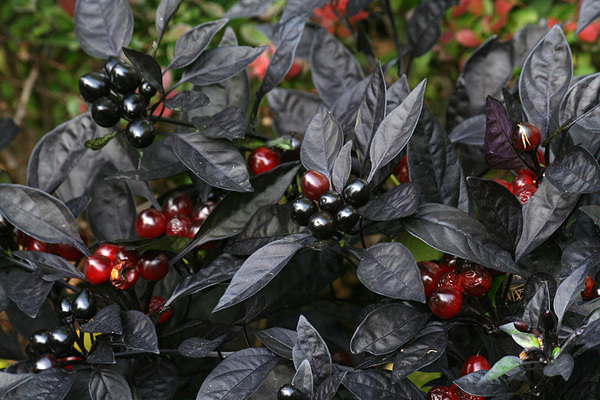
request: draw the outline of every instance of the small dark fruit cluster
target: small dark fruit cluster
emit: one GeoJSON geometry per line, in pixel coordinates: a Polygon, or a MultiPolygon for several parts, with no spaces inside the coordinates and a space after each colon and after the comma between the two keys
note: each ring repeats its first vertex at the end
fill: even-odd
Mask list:
{"type": "Polygon", "coordinates": [[[445,255],[439,264],[431,261],[421,261],[417,263],[430,309],[438,318],[449,319],[455,316],[460,310],[463,300],[463,295],[472,296],[481,296],[488,292],[492,284],[492,274],[487,269],[480,265],[465,260],[460,267],[456,268],[456,257],[449,255],[445,255]]]}
{"type": "Polygon", "coordinates": [[[360,219],[357,209],[369,202],[371,194],[369,186],[364,179],[356,178],[347,182],[343,189],[341,194],[330,189],[329,179],[323,174],[314,170],[309,170],[303,174],[300,182],[302,191],[304,195],[297,198],[292,204],[290,212],[292,220],[302,226],[306,226],[314,237],[322,240],[329,239],[340,232],[349,233],[360,219]]]}
{"type": "MultiPolygon", "coordinates": [[[[214,210],[216,203],[212,201],[207,201],[194,206],[190,197],[185,192],[174,192],[165,198],[162,204],[162,211],[152,208],[145,209],[139,212],[135,221],[135,229],[139,236],[143,238],[155,238],[164,234],[171,236],[187,237],[193,239],[208,216],[214,210]]],[[[208,250],[214,246],[215,242],[209,242],[199,247],[203,250],[208,250]]]]}
{"type": "Polygon", "coordinates": [[[586,301],[595,299],[600,297],[600,286],[593,278],[588,275],[586,278],[584,285],[584,289],[581,292],[582,299],[586,301]]]}
{"type": "Polygon", "coordinates": [[[155,127],[148,117],[148,105],[152,97],[156,94],[156,90],[147,81],[143,82],[140,74],[134,67],[121,58],[109,57],[102,70],[90,72],[80,77],[79,82],[80,93],[85,100],[92,104],[91,109],[92,118],[99,125],[103,127],[113,127],[123,118],[129,121],[125,131],[126,138],[133,147],[144,148],[152,144],[155,136],[155,127]]]}
{"type": "MultiPolygon", "coordinates": [[[[435,386],[430,389],[427,396],[427,400],[484,400],[485,396],[476,396],[465,392],[454,384],[447,386],[435,386]]],[[[461,369],[460,375],[461,377],[480,370],[491,370],[491,365],[485,357],[479,355],[475,355],[468,358],[464,363],[461,369]]]]}
{"type": "Polygon", "coordinates": [[[516,171],[518,175],[513,179],[512,183],[503,179],[495,178],[492,180],[504,186],[513,194],[517,197],[522,204],[525,204],[537,190],[536,181],[537,177],[534,173],[527,169],[520,169],[516,171]]]}
{"type": "MultiPolygon", "coordinates": [[[[68,261],[77,261],[84,257],[82,253],[74,247],[65,243],[51,244],[43,242],[25,234],[22,231],[18,230],[16,236],[17,243],[21,245],[26,251],[35,251],[44,252],[61,256],[68,261]]],[[[82,241],[86,241],[83,235],[81,235],[82,241]]]]}
{"type": "Polygon", "coordinates": [[[97,285],[109,281],[115,287],[119,289],[124,290],[135,284],[140,277],[149,281],[159,281],[167,275],[169,268],[169,261],[165,254],[159,251],[151,250],[144,251],[140,254],[134,251],[125,249],[124,247],[107,243],[103,243],[98,247],[94,253],[85,260],[84,267],[84,273],[89,283],[97,285]]]}
{"type": "Polygon", "coordinates": [[[254,175],[258,175],[265,172],[269,171],[281,164],[281,158],[277,150],[266,147],[260,147],[253,150],[250,155],[248,159],[248,163],[250,170],[254,175]]]}

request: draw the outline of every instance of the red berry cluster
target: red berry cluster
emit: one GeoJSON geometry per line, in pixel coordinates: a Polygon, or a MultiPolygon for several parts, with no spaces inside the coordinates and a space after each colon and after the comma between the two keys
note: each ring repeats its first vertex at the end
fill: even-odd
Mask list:
{"type": "Polygon", "coordinates": [[[528,169],[519,169],[516,176],[511,183],[503,179],[496,178],[491,179],[505,187],[518,198],[521,203],[525,204],[537,189],[536,182],[536,175],[528,169]]]}
{"type": "Polygon", "coordinates": [[[582,299],[587,301],[588,300],[592,300],[600,297],[600,284],[596,283],[594,279],[588,275],[584,284],[584,288],[581,292],[582,299]]]}
{"type": "MultiPolygon", "coordinates": [[[[65,243],[51,244],[43,242],[32,237],[25,235],[22,231],[18,230],[16,236],[18,243],[22,245],[25,250],[30,251],[35,251],[44,252],[61,256],[63,258],[69,261],[78,261],[84,255],[78,250],[70,245],[65,243]]],[[[81,235],[82,240],[85,242],[85,238],[81,235]]]]}
{"type": "Polygon", "coordinates": [[[456,257],[449,255],[445,255],[439,264],[429,261],[422,261],[417,263],[430,309],[437,316],[443,319],[449,319],[455,316],[459,311],[462,305],[463,299],[463,294],[469,296],[480,296],[486,294],[490,289],[492,282],[492,274],[487,269],[480,265],[466,261],[458,268],[456,268],[456,257]]]}
{"type": "Polygon", "coordinates": [[[407,161],[407,156],[404,156],[401,160],[399,164],[397,165],[393,171],[397,178],[400,183],[404,183],[409,182],[410,178],[409,177],[409,173],[407,161]]]}
{"type": "Polygon", "coordinates": [[[248,159],[248,164],[251,171],[254,175],[258,175],[271,170],[278,166],[281,162],[281,158],[279,154],[276,150],[266,147],[260,147],[253,150],[250,155],[248,159]]]}
{"type": "MultiPolygon", "coordinates": [[[[214,209],[216,204],[211,201],[204,202],[194,207],[191,199],[186,193],[180,192],[175,192],[164,199],[162,206],[162,212],[153,208],[145,209],[138,213],[135,222],[135,228],[139,236],[143,238],[155,238],[161,236],[164,232],[168,236],[176,236],[193,238],[199,230],[205,220],[214,209]]],[[[201,249],[208,250],[214,246],[214,243],[210,242],[200,247],[201,249]]]]}
{"type": "MultiPolygon", "coordinates": [[[[485,396],[476,396],[467,393],[454,384],[447,386],[436,386],[431,388],[428,393],[427,398],[429,400],[484,400],[485,396]]],[[[485,370],[490,370],[491,366],[487,359],[480,355],[476,355],[468,358],[463,365],[461,369],[461,377],[476,371],[485,370]]]]}
{"type": "Polygon", "coordinates": [[[163,278],[167,275],[169,267],[169,262],[164,253],[153,250],[149,250],[140,254],[134,251],[125,249],[124,247],[106,243],[102,243],[94,253],[85,260],[84,267],[84,273],[88,282],[98,285],[110,280],[110,283],[117,288],[123,290],[132,286],[141,277],[146,280],[151,281],[157,281],[163,278]]]}
{"type": "MultiPolygon", "coordinates": [[[[151,314],[157,310],[160,310],[165,303],[167,303],[165,299],[159,296],[153,295],[151,298],[148,309],[148,314],[151,314]]],[[[172,316],[173,313],[170,307],[163,311],[159,318],[156,322],[157,325],[162,324],[169,320],[172,316]]]]}

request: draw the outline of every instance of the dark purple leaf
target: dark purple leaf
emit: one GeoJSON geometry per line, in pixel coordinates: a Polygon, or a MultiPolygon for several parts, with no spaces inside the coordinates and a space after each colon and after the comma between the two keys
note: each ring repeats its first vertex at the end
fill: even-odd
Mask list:
{"type": "Polygon", "coordinates": [[[213,116],[193,117],[192,121],[195,127],[205,135],[214,139],[229,139],[227,140],[243,139],[245,135],[246,123],[246,117],[244,112],[237,106],[232,106],[221,111],[213,116]]]}
{"type": "Polygon", "coordinates": [[[298,367],[297,371],[292,380],[292,385],[298,388],[306,398],[312,398],[314,389],[313,382],[313,375],[310,363],[308,359],[304,359],[298,367]]]}
{"type": "Polygon", "coordinates": [[[89,197],[89,193],[95,176],[105,162],[103,151],[87,152],[86,156],[81,158],[75,166],[56,189],[56,194],[62,201],[66,203],[78,197],[85,196],[89,197]]]}
{"type": "Polygon", "coordinates": [[[594,156],[585,149],[579,146],[571,146],[566,151],[562,158],[548,166],[545,171],[545,177],[557,188],[566,193],[579,194],[593,193],[600,190],[600,167],[594,156]]]}
{"type": "Polygon", "coordinates": [[[370,77],[366,77],[357,83],[353,85],[346,91],[338,97],[332,107],[332,112],[341,125],[346,136],[350,138],[353,133],[360,105],[366,88],[370,81],[370,77]]]}
{"type": "Polygon", "coordinates": [[[233,399],[247,399],[260,386],[270,372],[278,364],[278,358],[267,349],[263,348],[248,348],[236,352],[226,358],[214,369],[203,382],[196,398],[198,400],[218,400],[230,398],[233,399]]]}
{"type": "Polygon", "coordinates": [[[226,335],[220,335],[217,339],[211,340],[195,337],[189,338],[180,343],[177,350],[179,354],[185,357],[192,358],[199,358],[206,357],[210,352],[214,350],[223,343],[226,338],[226,335]]]}
{"type": "Polygon", "coordinates": [[[544,375],[549,377],[556,376],[560,376],[566,381],[568,381],[573,371],[574,365],[574,359],[569,353],[563,352],[554,359],[547,365],[543,368],[544,375]]]}
{"type": "Polygon", "coordinates": [[[512,126],[518,124],[527,120],[525,113],[521,105],[517,99],[513,95],[510,91],[505,88],[502,88],[502,95],[504,100],[505,106],[509,120],[512,126]]]}
{"type": "MultiPolygon", "coordinates": [[[[10,304],[5,311],[8,317],[9,322],[16,332],[24,338],[30,338],[35,331],[42,329],[52,329],[60,325],[54,309],[49,300],[43,299],[42,304],[36,316],[32,317],[22,312],[14,302],[10,304]]],[[[32,293],[34,298],[46,297],[47,293],[43,290],[32,293]]],[[[40,280],[34,275],[29,276],[34,282],[29,282],[30,285],[35,286],[40,280]]],[[[5,286],[13,283],[7,279],[2,279],[7,293],[9,289],[5,286]]],[[[31,299],[27,301],[33,302],[35,300],[31,299]]],[[[25,297],[25,294],[20,295],[25,297]]]]}
{"type": "MultiPolygon", "coordinates": [[[[582,116],[593,108],[598,105],[600,99],[598,94],[600,90],[600,73],[596,73],[585,77],[572,86],[568,91],[560,104],[559,113],[559,124],[564,124],[575,118],[582,116]]],[[[597,112],[593,118],[584,117],[577,124],[594,129],[598,124],[597,112]]]]}
{"type": "Polygon", "coordinates": [[[394,109],[401,104],[404,100],[410,93],[410,89],[407,78],[404,73],[398,80],[388,87],[387,92],[386,91],[387,97],[386,114],[388,114],[394,109]]]}
{"type": "Polygon", "coordinates": [[[15,251],[12,254],[27,261],[35,269],[35,273],[44,280],[49,281],[54,281],[67,278],[77,278],[83,280],[85,279],[85,275],[74,266],[74,265],[58,255],[36,251],[15,251]]]}
{"type": "Polygon", "coordinates": [[[0,184],[0,213],[14,226],[28,235],[47,243],[69,243],[84,254],[89,256],[89,251],[86,245],[82,242],[75,219],[64,203],[52,196],[38,189],[20,185],[6,184],[0,184]]]}
{"type": "Polygon", "coordinates": [[[65,398],[75,380],[75,373],[62,368],[52,368],[40,372],[30,381],[21,397],[21,400],[61,400],[65,398]]]}
{"type": "MultiPolygon", "coordinates": [[[[21,346],[19,335],[15,329],[10,333],[3,332],[5,331],[0,329],[0,355],[3,359],[14,360],[21,360],[27,357],[23,353],[21,346]]],[[[3,289],[0,284],[0,291],[3,291],[3,289]]],[[[4,308],[0,308],[3,312],[6,307],[2,307],[4,308]]]]}
{"type": "Polygon", "coordinates": [[[499,271],[520,274],[520,271],[514,262],[509,252],[500,247],[489,234],[481,223],[466,213],[455,208],[439,204],[427,204],[420,206],[417,214],[402,221],[405,227],[410,233],[438,250],[449,253],[499,271]]]}
{"type": "Polygon", "coordinates": [[[406,37],[411,49],[413,57],[418,57],[426,53],[438,40],[441,34],[441,21],[446,10],[453,6],[458,5],[459,0],[426,0],[417,6],[407,24],[406,29],[406,37]]]}
{"type": "Polygon", "coordinates": [[[178,140],[173,136],[169,136],[162,140],[155,142],[144,150],[140,158],[139,167],[135,170],[129,170],[115,173],[114,177],[124,179],[150,180],[161,179],[169,177],[187,171],[186,166],[178,159],[173,150],[174,142],[178,140]]]}
{"type": "Polygon", "coordinates": [[[397,384],[393,384],[388,376],[385,372],[377,370],[365,370],[348,373],[343,379],[342,384],[355,395],[361,399],[396,400],[414,399],[415,400],[424,398],[425,393],[419,394],[412,387],[409,394],[404,386],[409,386],[405,381],[397,384]]]}
{"type": "Polygon", "coordinates": [[[220,47],[204,51],[195,61],[184,69],[181,80],[174,86],[178,86],[185,82],[189,82],[195,85],[207,85],[217,83],[225,80],[233,76],[242,71],[260,55],[267,47],[253,48],[245,46],[233,46],[231,47],[220,47]]]}
{"type": "Polygon", "coordinates": [[[230,307],[243,301],[255,294],[269,283],[281,270],[288,262],[297,251],[305,246],[300,240],[306,238],[306,235],[292,235],[287,238],[275,241],[261,248],[252,254],[242,265],[233,277],[230,284],[213,311],[214,312],[230,307]]]}
{"type": "Polygon", "coordinates": [[[424,291],[418,267],[410,251],[400,243],[393,242],[389,243],[379,243],[372,246],[361,253],[361,258],[357,270],[357,277],[371,291],[384,296],[396,299],[419,301],[425,303],[424,291]]]}
{"type": "Polygon", "coordinates": [[[230,141],[223,139],[212,139],[200,132],[177,135],[173,147],[175,153],[182,163],[188,167],[195,175],[212,186],[238,192],[251,192],[253,189],[249,181],[249,175],[245,160],[240,152],[230,141]]]}
{"type": "Polygon", "coordinates": [[[343,144],[343,133],[340,126],[326,106],[321,104],[314,116],[308,125],[302,142],[301,153],[302,163],[307,170],[315,170],[325,175],[331,183],[331,172],[343,144]]]}
{"type": "Polygon", "coordinates": [[[274,327],[255,332],[255,334],[265,346],[278,355],[291,360],[293,359],[293,348],[296,342],[297,336],[296,331],[278,327],[274,327]]]}
{"type": "Polygon", "coordinates": [[[261,174],[251,179],[252,186],[256,191],[247,193],[235,192],[228,193],[218,204],[202,225],[199,231],[191,242],[174,257],[170,261],[171,265],[180,259],[193,248],[208,241],[221,239],[234,236],[240,232],[256,211],[265,205],[277,203],[285,192],[295,176],[300,166],[296,161],[282,164],[270,171],[261,174]]]}
{"type": "Polygon", "coordinates": [[[96,369],[93,373],[89,382],[89,392],[92,400],[132,400],[133,398],[129,385],[123,376],[119,373],[115,371],[106,369],[96,369]]]}
{"type": "Polygon", "coordinates": [[[71,212],[75,218],[79,217],[87,208],[92,198],[88,195],[81,195],[83,196],[73,198],[66,202],[65,204],[71,212]]]}
{"type": "Polygon", "coordinates": [[[580,354],[587,350],[597,346],[600,342],[600,319],[596,319],[587,323],[583,332],[577,340],[577,344],[581,346],[576,353],[580,354]]]}
{"type": "Polygon", "coordinates": [[[388,304],[378,308],[371,312],[365,317],[357,328],[350,342],[350,349],[352,353],[357,354],[365,351],[375,355],[381,355],[393,352],[413,338],[420,330],[430,317],[430,313],[407,304],[388,304]]]}
{"type": "Polygon", "coordinates": [[[600,16],[600,5],[597,1],[593,0],[584,0],[579,11],[579,15],[577,23],[576,34],[577,36],[587,26],[596,19],[600,16]]]}
{"type": "Polygon", "coordinates": [[[157,335],[153,324],[150,317],[139,311],[134,310],[130,310],[121,315],[123,335],[123,340],[127,349],[132,350],[141,350],[146,352],[159,354],[157,335]]]}
{"type": "Polygon", "coordinates": [[[157,31],[157,35],[156,46],[158,47],[164,34],[164,30],[168,24],[169,21],[178,8],[182,0],[161,0],[161,1],[156,10],[155,25],[157,31]]]}
{"type": "Polygon", "coordinates": [[[410,93],[405,100],[388,115],[385,118],[381,123],[372,139],[369,155],[371,163],[371,169],[367,181],[371,181],[376,172],[395,158],[404,147],[409,140],[414,131],[420,116],[423,103],[423,99],[426,83],[425,79],[410,93]]]}
{"type": "Polygon", "coordinates": [[[0,120],[0,150],[4,149],[4,148],[14,140],[18,133],[19,129],[18,127],[14,122],[12,118],[4,118],[0,120]]]}
{"type": "Polygon", "coordinates": [[[230,8],[224,15],[225,17],[230,18],[252,17],[261,16],[265,14],[268,10],[274,0],[240,0],[230,8]]]}
{"type": "Polygon", "coordinates": [[[144,79],[146,81],[161,94],[163,94],[164,90],[162,82],[162,70],[155,58],[149,55],[133,49],[123,48],[124,54],[133,65],[140,73],[144,79]]]}
{"type": "Polygon", "coordinates": [[[454,127],[448,136],[452,143],[460,143],[478,146],[483,146],[485,141],[486,125],[486,115],[477,115],[466,119],[454,127]]]}
{"type": "Polygon", "coordinates": [[[49,193],[53,192],[56,188],[65,178],[87,151],[83,143],[93,138],[98,133],[98,127],[92,119],[90,113],[84,113],[75,118],[60,125],[45,135],[36,145],[29,160],[27,175],[28,185],[42,190],[49,193]]]}
{"type": "Polygon", "coordinates": [[[574,194],[564,193],[558,190],[548,179],[544,179],[535,193],[525,204],[522,209],[523,219],[523,227],[521,237],[517,245],[516,252],[516,261],[522,257],[536,248],[553,234],[565,220],[571,212],[576,204],[579,196],[574,194]]]}
{"type": "Polygon", "coordinates": [[[347,18],[351,17],[355,15],[362,10],[372,2],[374,0],[349,0],[346,4],[346,16],[347,18]]]}
{"type": "Polygon", "coordinates": [[[561,282],[557,289],[553,304],[554,311],[559,321],[558,325],[560,325],[563,318],[569,307],[577,300],[581,298],[581,289],[584,285],[587,275],[587,265],[582,265],[574,271],[565,279],[561,282]]]}
{"type": "Polygon", "coordinates": [[[122,324],[119,315],[119,307],[115,304],[111,304],[104,307],[97,312],[93,320],[81,325],[80,330],[82,332],[95,333],[122,334],[122,324]]]}
{"type": "Polygon", "coordinates": [[[172,110],[183,112],[189,111],[194,109],[203,107],[211,103],[209,99],[204,93],[197,91],[190,90],[186,91],[183,91],[176,94],[173,97],[165,99],[164,106],[172,110]]]}
{"type": "Polygon", "coordinates": [[[179,380],[179,374],[175,365],[166,359],[161,358],[149,363],[142,359],[139,359],[134,366],[133,377],[133,383],[142,399],[147,400],[161,400],[172,399],[177,391],[179,380]]]}
{"type": "Polygon", "coordinates": [[[33,379],[37,375],[33,373],[26,373],[16,374],[0,371],[0,396],[5,397],[8,393],[17,388],[27,383],[33,379]]]}
{"type": "Polygon", "coordinates": [[[386,85],[382,70],[380,65],[378,65],[372,75],[369,83],[366,89],[360,106],[356,123],[354,142],[358,151],[359,156],[359,160],[363,166],[363,172],[368,164],[370,147],[373,138],[386,113],[386,85]]]}
{"type": "Polygon", "coordinates": [[[512,126],[507,113],[503,105],[497,100],[488,96],[486,108],[486,133],[484,147],[486,163],[492,167],[498,169],[513,169],[528,168],[532,166],[532,162],[526,154],[518,153],[512,145],[512,126]]]}
{"type": "Polygon", "coordinates": [[[325,30],[321,28],[314,36],[310,60],[312,80],[319,94],[325,103],[329,107],[333,109],[336,101],[364,78],[364,74],[360,65],[353,54],[335,37],[325,30]]]}
{"type": "Polygon", "coordinates": [[[266,95],[271,112],[274,114],[273,121],[275,128],[279,135],[294,133],[304,134],[309,122],[315,114],[321,102],[320,98],[313,94],[289,89],[275,88],[266,95]]]}
{"type": "Polygon", "coordinates": [[[111,365],[116,364],[116,361],[113,350],[110,343],[105,342],[98,340],[92,344],[92,347],[88,355],[85,359],[87,363],[94,364],[102,364],[111,365]]]}
{"type": "Polygon", "coordinates": [[[343,371],[344,372],[336,372],[329,376],[319,385],[315,391],[313,399],[316,400],[333,400],[341,383],[347,372],[343,371]]]}
{"type": "Polygon", "coordinates": [[[419,184],[420,202],[440,203],[456,207],[468,213],[470,204],[466,181],[458,156],[447,134],[437,119],[426,107],[422,112],[413,134],[408,143],[407,151],[408,167],[411,181],[419,184]]]}
{"type": "Polygon", "coordinates": [[[495,380],[487,382],[481,382],[481,380],[488,371],[484,370],[476,371],[462,377],[454,381],[454,383],[469,394],[483,396],[492,396],[499,395],[510,392],[508,387],[502,380],[495,380]]]}
{"type": "Polygon", "coordinates": [[[513,53],[515,66],[522,67],[526,58],[530,52],[544,36],[548,33],[549,29],[546,22],[541,19],[536,25],[528,24],[518,30],[511,39],[513,49],[513,53]]]}
{"type": "Polygon", "coordinates": [[[75,37],[82,48],[89,56],[105,59],[111,56],[120,56],[122,48],[128,45],[133,33],[133,13],[127,0],[78,0],[75,7],[74,22],[75,37]]]}
{"type": "Polygon", "coordinates": [[[412,339],[401,348],[396,354],[393,360],[393,369],[391,379],[393,383],[398,383],[414,372],[432,363],[440,357],[445,350],[448,343],[448,337],[443,323],[439,321],[431,321],[412,339]]]}
{"type": "Polygon", "coordinates": [[[551,309],[551,300],[547,282],[545,280],[538,288],[533,296],[528,300],[523,313],[522,319],[530,325],[528,326],[538,329],[540,328],[540,318],[546,311],[551,309]]]}
{"type": "Polygon", "coordinates": [[[556,24],[545,37],[536,45],[527,58],[523,67],[519,81],[519,92],[522,103],[530,122],[535,123],[542,133],[542,137],[548,136],[550,119],[559,106],[570,85],[573,69],[571,51],[560,26],[556,24]]]}
{"type": "Polygon", "coordinates": [[[349,141],[342,147],[337,156],[335,160],[332,168],[331,177],[331,182],[333,186],[337,191],[341,193],[350,176],[352,167],[352,141],[349,141]]]}
{"type": "Polygon", "coordinates": [[[416,213],[418,209],[419,193],[419,186],[413,182],[409,182],[397,186],[390,190],[373,199],[366,205],[359,209],[359,213],[364,217],[376,221],[387,221],[407,217],[416,213]]]}
{"type": "Polygon", "coordinates": [[[589,205],[591,206],[586,206],[580,207],[580,210],[586,214],[593,221],[595,225],[600,226],[600,206],[596,205],[589,205]]]}
{"type": "Polygon", "coordinates": [[[226,25],[229,20],[226,17],[218,20],[204,23],[196,26],[180,36],[175,45],[173,58],[166,69],[177,69],[185,67],[189,65],[196,60],[208,45],[215,34],[226,25]]]}
{"type": "Polygon", "coordinates": [[[522,209],[522,205],[512,193],[500,184],[494,181],[473,177],[468,177],[468,183],[480,217],[480,220],[492,237],[500,245],[507,250],[513,255],[520,237],[523,225],[522,209]]]}
{"type": "Polygon", "coordinates": [[[293,349],[293,360],[295,368],[299,369],[301,364],[304,360],[308,360],[313,373],[314,385],[318,387],[333,371],[333,366],[330,354],[326,344],[319,333],[307,320],[302,314],[297,325],[297,337],[293,349]]]}
{"type": "Polygon", "coordinates": [[[35,318],[49,293],[53,285],[53,282],[48,282],[40,278],[33,274],[20,269],[13,269],[6,274],[4,283],[4,288],[8,297],[29,317],[35,318]]]}

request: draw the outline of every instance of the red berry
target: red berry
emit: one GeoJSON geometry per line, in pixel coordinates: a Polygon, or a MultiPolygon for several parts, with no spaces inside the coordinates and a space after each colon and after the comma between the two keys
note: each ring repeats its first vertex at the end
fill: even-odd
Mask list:
{"type": "Polygon", "coordinates": [[[533,150],[538,147],[541,141],[541,135],[540,131],[536,126],[528,122],[524,122],[517,125],[513,128],[512,137],[512,142],[515,147],[516,148],[522,151],[529,151],[533,150]]]}
{"type": "Polygon", "coordinates": [[[56,252],[54,244],[49,244],[36,239],[30,236],[28,236],[25,242],[25,250],[30,251],[46,252],[54,254],[56,252]]]}
{"type": "Polygon", "coordinates": [[[528,175],[534,180],[538,179],[537,178],[537,175],[532,171],[528,169],[517,169],[515,172],[517,173],[517,177],[519,175],[528,175]]]}
{"type": "Polygon", "coordinates": [[[581,292],[582,299],[585,300],[590,300],[592,297],[592,289],[595,283],[595,281],[588,274],[585,281],[584,288],[581,292]]]}
{"type": "Polygon", "coordinates": [[[331,354],[331,358],[333,362],[342,365],[349,366],[349,367],[353,365],[352,359],[351,358],[348,353],[347,353],[343,351],[337,351],[331,354]]]}
{"type": "Polygon", "coordinates": [[[538,188],[534,185],[525,185],[515,192],[516,197],[517,197],[522,204],[525,204],[531,197],[535,192],[538,188]]]}
{"type": "Polygon", "coordinates": [[[448,286],[452,286],[458,290],[462,293],[462,288],[460,284],[460,278],[459,274],[453,271],[449,271],[443,273],[439,278],[437,282],[436,287],[448,286]]]}
{"type": "Polygon", "coordinates": [[[127,250],[123,247],[118,250],[114,257],[114,262],[116,263],[124,260],[128,260],[135,264],[139,261],[140,257],[139,253],[135,251],[131,250],[127,250]]]}
{"type": "Polygon", "coordinates": [[[253,150],[249,157],[248,161],[251,172],[256,175],[269,171],[278,166],[281,162],[279,154],[274,150],[264,147],[260,147],[253,150]]]}
{"type": "Polygon", "coordinates": [[[456,388],[453,384],[453,386],[438,386],[432,387],[429,391],[427,396],[427,400],[457,400],[456,388]]]}
{"type": "Polygon", "coordinates": [[[330,184],[328,178],[323,174],[317,171],[313,170],[308,170],[302,175],[301,180],[301,188],[303,192],[304,196],[312,200],[318,200],[323,193],[329,190],[330,184]]]}
{"type": "Polygon", "coordinates": [[[60,243],[55,246],[58,255],[65,259],[69,261],[78,261],[84,255],[74,247],[68,244],[64,243],[60,243]]]}
{"type": "MultiPolygon", "coordinates": [[[[157,296],[152,296],[149,306],[149,310],[148,315],[157,309],[161,308],[164,303],[166,302],[164,298],[157,296]]],[[[172,310],[169,306],[161,315],[156,324],[161,324],[169,320],[172,316],[172,310]]]]}
{"type": "Polygon", "coordinates": [[[513,187],[511,183],[503,179],[498,178],[494,178],[490,180],[492,180],[500,184],[506,188],[512,193],[514,194],[513,187]]]}
{"type": "Polygon", "coordinates": [[[445,253],[439,263],[440,267],[445,271],[452,271],[455,269],[456,265],[457,257],[453,255],[446,253],[445,253]]]}
{"type": "Polygon", "coordinates": [[[526,185],[534,185],[534,181],[532,177],[531,176],[527,174],[522,174],[524,175],[517,175],[512,182],[513,193],[515,193],[522,187],[526,185]]]}
{"type": "Polygon", "coordinates": [[[480,296],[488,292],[492,284],[492,276],[488,270],[481,266],[477,265],[474,268],[461,271],[459,277],[460,285],[463,291],[463,293],[469,296],[480,296]]]}
{"type": "Polygon", "coordinates": [[[191,221],[186,215],[180,214],[175,214],[170,217],[167,221],[166,226],[166,232],[167,236],[178,236],[183,237],[187,235],[189,226],[191,225],[191,221]]]}
{"type": "Polygon", "coordinates": [[[182,214],[186,216],[190,214],[192,210],[193,206],[192,202],[190,198],[186,193],[180,192],[175,192],[170,195],[163,201],[162,208],[162,212],[167,219],[176,214],[182,214]]]}
{"type": "Polygon", "coordinates": [[[456,287],[450,286],[442,286],[434,289],[431,294],[428,301],[431,311],[440,318],[445,319],[449,319],[458,314],[462,304],[462,294],[456,287]]]}
{"type": "Polygon", "coordinates": [[[477,371],[484,370],[490,370],[491,366],[487,359],[480,355],[475,355],[469,357],[464,363],[461,369],[460,376],[463,376],[477,371]]]}
{"type": "Polygon", "coordinates": [[[165,230],[166,222],[166,218],[163,213],[153,208],[149,208],[141,211],[137,216],[135,222],[135,229],[139,236],[143,238],[154,238],[160,236],[165,230]]]}
{"type": "Polygon", "coordinates": [[[116,260],[115,259],[115,256],[119,250],[123,247],[107,243],[103,243],[95,250],[94,254],[104,256],[108,258],[112,261],[116,260]]]}
{"type": "Polygon", "coordinates": [[[399,164],[397,165],[393,171],[393,172],[397,177],[400,183],[404,183],[409,182],[410,178],[409,179],[409,174],[407,162],[407,156],[404,156],[401,160],[399,164]]]}
{"type": "Polygon", "coordinates": [[[157,281],[163,278],[167,275],[169,268],[169,261],[165,255],[165,254],[159,251],[149,250],[142,253],[138,262],[137,267],[140,277],[149,281],[157,281]]]}
{"type": "Polygon", "coordinates": [[[113,265],[113,261],[107,257],[102,255],[97,254],[93,254],[86,259],[83,267],[85,276],[88,282],[96,285],[105,282],[110,278],[113,265]]]}
{"type": "Polygon", "coordinates": [[[213,201],[207,201],[194,208],[190,216],[191,221],[193,222],[198,220],[203,222],[214,209],[216,205],[213,201]]]}
{"type": "Polygon", "coordinates": [[[132,261],[126,259],[114,264],[110,274],[110,280],[112,285],[119,289],[124,290],[132,286],[138,280],[139,276],[136,266],[132,261]]]}
{"type": "Polygon", "coordinates": [[[458,400],[485,400],[485,396],[478,396],[472,395],[466,392],[459,388],[458,387],[456,391],[458,400]]]}
{"type": "Polygon", "coordinates": [[[445,271],[437,264],[433,262],[427,261],[421,261],[417,263],[421,277],[422,282],[424,287],[425,296],[429,296],[436,285],[439,278],[445,271]]]}

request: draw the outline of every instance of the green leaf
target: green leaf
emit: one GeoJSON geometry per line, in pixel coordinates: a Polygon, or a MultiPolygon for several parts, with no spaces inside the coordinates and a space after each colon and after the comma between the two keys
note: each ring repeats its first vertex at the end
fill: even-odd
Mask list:
{"type": "Polygon", "coordinates": [[[536,348],[540,347],[539,341],[537,337],[531,334],[520,332],[511,334],[514,341],[518,344],[525,349],[536,348]]]}
{"type": "Polygon", "coordinates": [[[493,365],[493,367],[481,378],[480,383],[481,383],[496,379],[520,366],[522,362],[518,357],[512,356],[505,356],[493,365]]]}
{"type": "Polygon", "coordinates": [[[116,136],[119,131],[118,130],[104,136],[95,138],[89,140],[84,143],[85,147],[91,150],[96,151],[101,149],[104,147],[116,136]]]}

